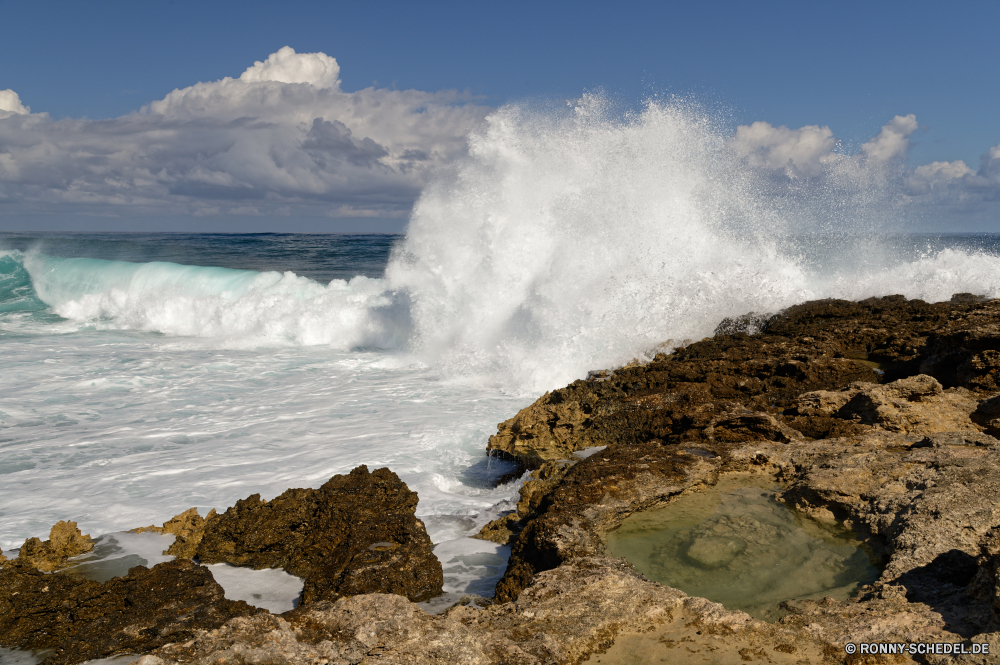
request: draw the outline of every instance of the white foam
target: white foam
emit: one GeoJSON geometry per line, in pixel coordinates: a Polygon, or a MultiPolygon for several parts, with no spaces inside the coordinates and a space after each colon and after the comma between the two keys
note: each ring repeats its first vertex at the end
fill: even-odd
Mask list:
{"type": "Polygon", "coordinates": [[[223,588],[227,599],[244,601],[253,606],[265,609],[272,613],[277,614],[292,610],[297,606],[304,586],[303,580],[280,569],[270,569],[256,570],[222,563],[207,565],[215,579],[223,588]]]}
{"type": "Polygon", "coordinates": [[[0,647],[0,665],[36,665],[42,662],[44,656],[29,651],[0,647]]]}
{"type": "Polygon", "coordinates": [[[444,575],[443,594],[419,604],[430,613],[439,613],[459,602],[465,595],[475,595],[489,598],[493,596],[496,584],[505,572],[510,552],[509,547],[487,541],[466,537],[441,542],[434,546],[434,554],[441,561],[444,575]]]}
{"type": "Polygon", "coordinates": [[[162,554],[175,540],[175,535],[152,532],[137,533],[125,532],[116,532],[100,536],[94,539],[94,549],[90,552],[70,558],[62,571],[70,571],[87,577],[96,581],[103,582],[115,577],[126,576],[132,567],[139,566],[152,567],[160,563],[173,560],[174,556],[162,554]]]}

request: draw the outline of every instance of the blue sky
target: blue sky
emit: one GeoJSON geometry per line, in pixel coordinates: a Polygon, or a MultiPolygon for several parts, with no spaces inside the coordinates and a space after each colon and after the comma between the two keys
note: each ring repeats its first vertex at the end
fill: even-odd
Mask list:
{"type": "MultiPolygon", "coordinates": [[[[691,95],[724,117],[733,128],[759,121],[795,129],[810,125],[828,126],[845,151],[854,153],[896,116],[914,115],[919,128],[908,134],[907,163],[912,170],[926,164],[964,162],[969,172],[955,172],[947,183],[935,181],[933,191],[981,191],[991,172],[981,158],[1000,143],[1000,88],[997,84],[995,31],[1000,22],[1000,3],[875,3],[727,2],[681,3],[290,2],[282,5],[253,2],[28,2],[0,0],[0,90],[10,89],[33,114],[48,113],[50,120],[121,119],[181,88],[238,76],[285,45],[302,54],[320,52],[337,60],[340,90],[466,91],[475,98],[428,101],[445,107],[463,103],[481,110],[449,121],[457,133],[493,108],[510,102],[574,99],[586,91],[601,90],[624,105],[638,105],[649,95],[691,95]]],[[[22,181],[0,190],[0,230],[28,223],[115,227],[122,214],[161,225],[186,218],[190,210],[128,203],[109,214],[84,197],[48,207],[24,187],[60,186],[27,181],[20,168],[22,181]]],[[[398,228],[423,180],[389,186],[387,204],[356,217],[347,209],[339,216],[344,227],[398,228]]],[[[985,206],[945,224],[1000,230],[995,207],[985,206]]],[[[229,229],[239,213],[202,214],[202,223],[229,229]]],[[[0,135],[0,155],[8,143],[25,134],[23,129],[0,135]]],[[[447,148],[430,168],[457,156],[459,148],[447,148]]],[[[293,207],[264,216],[311,215],[293,207]]],[[[97,124],[80,124],[73,131],[93,133],[97,124]]],[[[362,140],[358,128],[347,122],[353,140],[362,140]]]]}

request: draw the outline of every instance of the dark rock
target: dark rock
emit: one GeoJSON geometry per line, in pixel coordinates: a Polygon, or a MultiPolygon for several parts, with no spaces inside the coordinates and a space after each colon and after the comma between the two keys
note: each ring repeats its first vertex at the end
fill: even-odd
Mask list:
{"type": "Polygon", "coordinates": [[[723,325],[716,336],[655,357],[649,364],[591,373],[591,378],[548,393],[499,426],[497,434],[489,438],[488,451],[510,455],[534,470],[548,460],[561,459],[582,448],[617,443],[675,443],[708,439],[704,430],[722,414],[741,410],[768,413],[811,438],[856,434],[865,431],[855,425],[801,418],[795,403],[799,395],[811,391],[843,389],[857,380],[873,384],[903,379],[923,372],[947,387],[963,386],[980,394],[994,384],[1000,364],[1000,326],[995,324],[1000,303],[959,297],[956,302],[930,304],[896,295],[857,302],[830,300],[805,303],[770,317],[753,316],[723,325]]]}
{"type": "Polygon", "coordinates": [[[197,551],[198,559],[206,564],[223,562],[256,568],[281,568],[304,579],[302,604],[366,593],[396,593],[418,602],[442,593],[443,573],[423,524],[415,516],[418,498],[394,473],[384,468],[369,472],[366,466],[360,466],[347,475],[335,475],[319,489],[291,489],[270,501],[263,501],[255,494],[208,522],[197,551]]]}
{"type": "Polygon", "coordinates": [[[971,415],[972,421],[982,426],[987,433],[993,436],[1000,436],[1000,394],[983,400],[978,405],[976,409],[971,415]]]}
{"type": "Polygon", "coordinates": [[[150,569],[135,566],[128,575],[101,583],[60,573],[44,574],[29,563],[16,560],[4,564],[0,572],[0,645],[31,650],[51,650],[44,661],[45,665],[67,665],[118,654],[145,653],[168,643],[189,640],[197,631],[217,628],[232,618],[266,612],[241,602],[224,599],[224,591],[214,580],[208,569],[189,560],[178,560],[160,564],[150,569]]]}

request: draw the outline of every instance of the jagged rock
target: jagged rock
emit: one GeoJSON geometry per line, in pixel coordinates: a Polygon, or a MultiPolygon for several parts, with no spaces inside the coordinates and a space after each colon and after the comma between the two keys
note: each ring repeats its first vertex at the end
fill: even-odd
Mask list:
{"type": "Polygon", "coordinates": [[[855,421],[894,432],[918,434],[927,434],[939,432],[978,431],[970,418],[977,404],[967,391],[959,389],[946,392],[938,380],[926,375],[917,375],[882,385],[857,382],[840,391],[816,391],[805,393],[797,399],[797,413],[806,416],[835,417],[855,421]]]}
{"type": "Polygon", "coordinates": [[[544,498],[559,482],[577,460],[558,460],[545,462],[537,469],[531,472],[530,478],[519,488],[519,500],[514,512],[500,517],[484,526],[474,537],[507,545],[522,528],[525,520],[532,518],[538,511],[544,498]]]}
{"type": "Polygon", "coordinates": [[[982,394],[996,394],[1000,389],[1000,324],[996,316],[996,301],[992,301],[965,311],[957,311],[949,322],[929,336],[920,366],[920,371],[936,376],[946,387],[961,386],[982,394]]]}
{"type": "Polygon", "coordinates": [[[51,528],[49,539],[44,542],[35,537],[27,539],[20,549],[19,560],[29,564],[44,572],[50,572],[64,566],[67,559],[93,550],[93,542],[89,535],[83,535],[74,521],[60,521],[51,528]]]}
{"type": "Polygon", "coordinates": [[[163,554],[170,555],[180,558],[193,558],[204,535],[207,523],[217,516],[215,509],[211,509],[205,518],[201,517],[196,508],[191,508],[186,511],[175,516],[166,522],[160,528],[154,525],[132,529],[135,533],[151,532],[176,535],[176,539],[163,554]]]}
{"type": "Polygon", "coordinates": [[[208,569],[185,559],[163,563],[151,568],[133,567],[126,577],[113,578],[103,584],[63,573],[45,574],[19,558],[0,569],[0,645],[22,649],[51,650],[43,662],[47,665],[67,665],[118,654],[147,652],[168,643],[188,640],[198,629],[215,629],[234,617],[264,612],[241,601],[225,600],[223,590],[214,580],[208,569]]]}
{"type": "Polygon", "coordinates": [[[818,390],[837,391],[859,381],[875,384],[920,374],[920,366],[948,388],[960,385],[979,390],[971,379],[961,384],[949,378],[950,366],[942,360],[927,364],[928,355],[947,347],[936,334],[958,334],[967,327],[981,329],[1000,312],[999,302],[968,299],[932,304],[895,295],[858,302],[830,300],[805,303],[768,318],[754,317],[756,334],[721,334],[667,353],[658,353],[651,363],[593,373],[590,378],[550,392],[499,426],[487,449],[513,458],[534,469],[546,461],[567,458],[574,450],[615,443],[676,443],[709,439],[706,429],[723,414],[741,410],[766,413],[813,439],[863,434],[869,426],[839,417],[802,417],[792,408],[800,394],[818,390]],[[935,349],[927,349],[928,337],[935,339],[935,349]]]}
{"type": "Polygon", "coordinates": [[[202,563],[228,563],[256,568],[281,568],[304,579],[303,604],[365,593],[396,593],[418,602],[442,593],[443,573],[423,524],[415,516],[417,497],[394,473],[384,468],[369,472],[366,466],[360,466],[347,475],[335,475],[319,489],[290,489],[269,502],[254,494],[208,522],[196,554],[202,563]]]}
{"type": "Polygon", "coordinates": [[[993,436],[1000,436],[1000,394],[986,399],[978,403],[976,410],[971,415],[971,420],[984,428],[985,432],[993,436]]]}

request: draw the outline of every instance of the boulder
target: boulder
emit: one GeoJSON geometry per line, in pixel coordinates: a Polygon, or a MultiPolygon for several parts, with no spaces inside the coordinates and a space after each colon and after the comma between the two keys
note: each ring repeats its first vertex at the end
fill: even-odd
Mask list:
{"type": "Polygon", "coordinates": [[[360,466],[346,475],[335,475],[319,489],[291,489],[270,501],[264,501],[256,494],[238,502],[224,513],[208,521],[196,553],[202,563],[227,563],[255,568],[281,568],[304,579],[302,602],[307,603],[366,593],[396,593],[418,602],[442,593],[443,573],[423,524],[415,516],[418,497],[392,472],[385,468],[370,473],[366,466],[360,466]]]}

